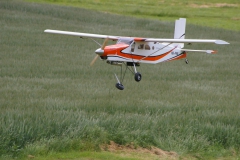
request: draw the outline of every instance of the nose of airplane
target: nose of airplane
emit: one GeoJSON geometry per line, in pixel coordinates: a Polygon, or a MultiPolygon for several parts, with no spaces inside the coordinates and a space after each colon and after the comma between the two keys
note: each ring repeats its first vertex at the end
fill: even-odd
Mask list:
{"type": "Polygon", "coordinates": [[[104,51],[104,50],[100,48],[96,50],[95,53],[99,55],[99,56],[103,55],[104,51]]]}

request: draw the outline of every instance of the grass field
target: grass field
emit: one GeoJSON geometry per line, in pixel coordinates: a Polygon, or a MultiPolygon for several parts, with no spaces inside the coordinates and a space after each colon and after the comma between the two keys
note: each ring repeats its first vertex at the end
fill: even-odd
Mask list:
{"type": "Polygon", "coordinates": [[[145,1],[141,0],[138,1],[134,0],[123,0],[119,1],[107,0],[26,0],[32,2],[45,2],[55,4],[65,5],[95,10],[104,12],[143,18],[153,19],[158,20],[173,21],[180,17],[184,17],[188,19],[188,23],[198,25],[204,26],[208,26],[214,28],[222,28],[230,30],[240,31],[239,23],[240,19],[240,4],[239,0],[203,0],[199,1],[193,0],[157,0],[149,0],[145,1]]]}
{"type": "Polygon", "coordinates": [[[174,29],[174,21],[165,21],[142,19],[70,7],[31,3],[16,0],[8,1],[2,0],[0,4],[0,28],[1,32],[0,47],[0,105],[1,109],[0,116],[0,158],[5,159],[29,155],[40,156],[54,152],[83,151],[99,151],[99,144],[109,143],[110,140],[120,144],[128,144],[132,142],[137,146],[148,147],[155,146],[168,151],[174,151],[181,155],[190,155],[198,159],[226,157],[239,158],[240,138],[240,102],[239,95],[240,89],[239,50],[240,32],[187,24],[186,38],[205,38],[224,39],[232,44],[223,46],[211,44],[195,44],[188,47],[198,49],[216,49],[220,52],[215,55],[189,53],[188,58],[191,64],[185,65],[184,61],[178,61],[153,65],[142,64],[139,70],[143,76],[141,83],[136,83],[131,74],[127,74],[125,81],[125,91],[118,91],[114,86],[116,81],[113,73],[119,73],[119,68],[111,66],[99,60],[92,68],[88,66],[95,55],[94,50],[99,47],[90,40],[58,35],[50,35],[42,32],[46,29],[55,29],[104,34],[145,37],[172,38],[174,29]]]}

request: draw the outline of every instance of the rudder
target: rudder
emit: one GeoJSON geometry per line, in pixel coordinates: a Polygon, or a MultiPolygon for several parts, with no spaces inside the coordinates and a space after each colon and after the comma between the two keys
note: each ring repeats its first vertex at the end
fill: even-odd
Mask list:
{"type": "MultiPolygon", "coordinates": [[[[185,39],[185,34],[186,22],[186,18],[178,18],[180,19],[175,21],[175,26],[174,39],[185,39]]],[[[179,46],[178,47],[182,48],[184,47],[184,43],[177,43],[175,44],[179,46]]]]}

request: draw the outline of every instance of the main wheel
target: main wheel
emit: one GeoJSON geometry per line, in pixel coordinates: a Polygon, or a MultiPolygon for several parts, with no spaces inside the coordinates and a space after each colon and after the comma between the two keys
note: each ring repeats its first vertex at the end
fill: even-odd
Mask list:
{"type": "Polygon", "coordinates": [[[188,64],[189,63],[188,59],[185,59],[185,63],[188,64]]]}
{"type": "Polygon", "coordinates": [[[136,75],[134,77],[136,82],[137,80],[137,82],[141,81],[142,77],[140,73],[138,72],[134,74],[136,75]]]}
{"type": "Polygon", "coordinates": [[[122,84],[118,83],[115,84],[117,85],[115,85],[117,89],[122,90],[124,89],[124,86],[122,84]]]}

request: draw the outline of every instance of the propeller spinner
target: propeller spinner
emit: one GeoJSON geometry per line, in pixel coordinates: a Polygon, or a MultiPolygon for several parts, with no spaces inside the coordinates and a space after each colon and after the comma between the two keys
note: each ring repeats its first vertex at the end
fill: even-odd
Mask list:
{"type": "Polygon", "coordinates": [[[101,48],[98,49],[94,52],[97,54],[94,58],[90,64],[90,66],[94,66],[93,65],[96,61],[98,57],[99,56],[103,54],[104,52],[104,48],[106,47],[108,40],[108,38],[106,38],[103,43],[101,47],[101,48]]]}

